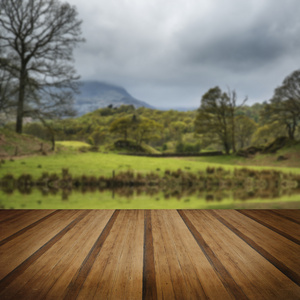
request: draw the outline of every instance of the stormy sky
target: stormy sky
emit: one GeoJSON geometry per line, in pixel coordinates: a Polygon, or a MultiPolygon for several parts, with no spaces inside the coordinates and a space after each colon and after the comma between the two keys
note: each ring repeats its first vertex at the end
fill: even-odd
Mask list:
{"type": "Polygon", "coordinates": [[[86,42],[75,50],[75,61],[77,70],[83,80],[99,80],[123,86],[135,97],[157,107],[198,107],[202,95],[209,89],[217,85],[225,92],[228,88],[236,90],[239,100],[248,95],[248,104],[265,101],[271,98],[275,88],[280,85],[285,77],[300,67],[300,0],[164,0],[66,0],[71,4],[76,6],[80,17],[83,21],[82,28],[86,42]]]}

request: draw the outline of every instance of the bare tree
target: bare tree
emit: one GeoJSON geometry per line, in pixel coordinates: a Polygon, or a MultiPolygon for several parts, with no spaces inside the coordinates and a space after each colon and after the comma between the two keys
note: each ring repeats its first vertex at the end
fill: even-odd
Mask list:
{"type": "Polygon", "coordinates": [[[81,20],[78,20],[78,14],[75,8],[66,3],[61,3],[57,0],[1,0],[0,7],[0,41],[4,50],[4,59],[6,60],[5,71],[9,72],[18,82],[16,117],[16,132],[22,133],[23,117],[31,115],[42,117],[47,117],[63,115],[70,112],[72,101],[71,93],[76,90],[76,80],[79,79],[73,66],[73,50],[76,45],[84,40],[81,36],[81,20]]]}
{"type": "Polygon", "coordinates": [[[1,69],[1,59],[0,61],[0,112],[4,113],[16,105],[16,103],[14,97],[16,93],[16,87],[12,77],[10,73],[6,72],[2,67],[1,69]]]}
{"type": "Polygon", "coordinates": [[[10,73],[11,72],[6,71],[6,67],[8,63],[6,59],[2,57],[3,55],[3,50],[1,43],[0,44],[0,113],[6,113],[17,104],[14,100],[17,89],[16,88],[16,83],[13,77],[10,73]]]}

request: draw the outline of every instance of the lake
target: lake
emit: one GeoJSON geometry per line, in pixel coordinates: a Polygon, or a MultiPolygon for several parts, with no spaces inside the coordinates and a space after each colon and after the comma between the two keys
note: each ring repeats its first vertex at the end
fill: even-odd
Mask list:
{"type": "Polygon", "coordinates": [[[149,188],[142,187],[138,188],[134,187],[126,187],[110,189],[91,188],[67,189],[49,189],[32,187],[28,189],[0,190],[0,208],[5,209],[216,209],[229,208],[233,209],[256,208],[276,209],[277,208],[300,208],[300,189],[264,189],[248,191],[243,188],[230,190],[228,189],[212,189],[208,190],[196,188],[179,187],[175,189],[168,189],[162,190],[154,186],[149,188]]]}

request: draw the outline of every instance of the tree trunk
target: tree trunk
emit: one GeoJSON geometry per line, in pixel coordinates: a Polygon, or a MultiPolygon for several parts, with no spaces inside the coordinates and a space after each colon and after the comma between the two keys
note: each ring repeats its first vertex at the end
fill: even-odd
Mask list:
{"type": "Polygon", "coordinates": [[[244,140],[242,138],[241,143],[241,147],[243,150],[244,146],[244,140]]]}
{"type": "Polygon", "coordinates": [[[293,140],[294,140],[295,127],[293,125],[289,125],[287,126],[288,128],[288,134],[290,139],[293,140]]]}
{"type": "Polygon", "coordinates": [[[235,136],[235,121],[234,116],[236,104],[236,96],[235,92],[233,92],[231,98],[230,108],[231,120],[231,131],[232,147],[233,153],[236,153],[235,136]]]}
{"type": "Polygon", "coordinates": [[[50,150],[55,151],[55,137],[53,133],[51,139],[52,145],[52,149],[50,150]]]}
{"type": "Polygon", "coordinates": [[[227,155],[229,155],[230,149],[230,147],[227,141],[224,142],[224,146],[226,154],[227,155]]]}
{"type": "Polygon", "coordinates": [[[232,113],[232,147],[233,153],[236,153],[235,136],[235,126],[234,113],[232,113]]]}

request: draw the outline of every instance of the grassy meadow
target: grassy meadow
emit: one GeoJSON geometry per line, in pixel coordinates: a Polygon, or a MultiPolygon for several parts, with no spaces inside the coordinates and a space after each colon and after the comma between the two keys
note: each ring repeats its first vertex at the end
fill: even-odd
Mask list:
{"type": "MultiPolygon", "coordinates": [[[[8,159],[1,165],[0,172],[1,177],[7,174],[12,174],[17,177],[25,173],[31,174],[33,178],[37,178],[41,176],[43,172],[56,173],[60,175],[62,168],[67,168],[72,175],[77,176],[85,175],[90,176],[111,176],[113,170],[116,172],[131,170],[135,172],[147,173],[152,172],[163,175],[166,170],[175,171],[179,169],[191,172],[205,171],[207,167],[221,167],[231,172],[236,168],[242,168],[246,166],[243,163],[245,159],[237,158],[238,164],[230,156],[194,158],[168,158],[140,157],[121,155],[113,153],[108,153],[89,152],[85,153],[59,153],[54,155],[42,156],[33,156],[29,157],[8,159]]],[[[247,166],[249,168],[256,170],[270,169],[285,172],[300,174],[300,168],[255,166],[247,166]]]]}
{"type": "MultiPolygon", "coordinates": [[[[250,162],[246,159],[233,156],[203,157],[158,158],[150,157],[140,157],[121,155],[114,153],[92,152],[81,152],[83,147],[87,148],[88,144],[80,142],[59,142],[59,152],[47,155],[36,155],[10,158],[2,161],[0,169],[0,178],[11,173],[16,179],[23,174],[30,174],[35,181],[46,172],[50,174],[55,173],[60,177],[64,168],[73,176],[93,176],[98,177],[103,176],[109,178],[113,176],[113,170],[116,175],[122,172],[130,171],[136,174],[146,174],[153,173],[162,178],[166,171],[174,172],[179,169],[185,172],[193,173],[206,172],[208,168],[221,168],[233,176],[234,170],[243,168],[250,162]]],[[[70,191],[68,195],[64,197],[64,192],[58,191],[44,195],[42,191],[33,188],[28,194],[21,194],[17,189],[11,193],[0,192],[0,204],[2,208],[35,209],[116,209],[205,209],[236,208],[300,208],[299,195],[284,193],[275,198],[268,199],[262,196],[253,197],[249,200],[237,201],[234,192],[218,191],[214,197],[213,192],[191,193],[184,191],[167,197],[161,190],[152,195],[145,192],[138,192],[133,190],[128,194],[112,190],[106,190],[90,192],[76,190],[70,191]]],[[[251,165],[246,168],[257,171],[270,170],[280,171],[289,174],[300,174],[300,167],[291,168],[284,166],[276,166],[275,162],[273,166],[251,165]]],[[[255,158],[262,162],[265,156],[255,158]]]]}
{"type": "MultiPolygon", "coordinates": [[[[249,169],[260,172],[267,170],[279,171],[288,174],[300,175],[299,144],[290,149],[283,149],[274,154],[257,155],[252,158],[244,158],[232,155],[228,155],[209,157],[177,157],[163,158],[121,155],[113,151],[109,151],[100,148],[97,152],[92,152],[89,144],[78,141],[56,141],[56,151],[43,153],[40,149],[41,141],[35,138],[30,141],[30,136],[23,135],[20,142],[15,135],[3,137],[8,142],[5,149],[10,151],[10,155],[6,155],[0,162],[0,178],[10,174],[16,179],[25,174],[29,174],[33,180],[38,180],[44,173],[55,174],[62,178],[62,169],[66,169],[74,177],[88,176],[111,178],[115,175],[129,171],[136,176],[146,176],[150,174],[163,178],[167,172],[171,173],[179,170],[191,174],[207,173],[207,169],[215,169],[222,168],[223,172],[234,178],[235,169],[249,169]],[[278,162],[278,155],[284,155],[290,159],[278,162]],[[19,145],[20,150],[18,155],[14,155],[15,145],[19,145]]],[[[263,189],[256,195],[251,196],[245,200],[237,200],[240,192],[234,189],[202,191],[196,189],[192,192],[181,187],[179,181],[174,181],[173,191],[162,191],[157,187],[154,193],[147,191],[128,188],[124,190],[104,189],[95,190],[94,192],[78,189],[66,191],[59,190],[47,192],[34,188],[23,194],[17,189],[8,193],[0,190],[0,207],[5,208],[32,209],[96,209],[184,209],[237,208],[300,208],[299,194],[290,193],[286,190],[275,195],[264,195],[263,189]]],[[[49,145],[45,142],[43,149],[49,149],[49,145]]]]}

